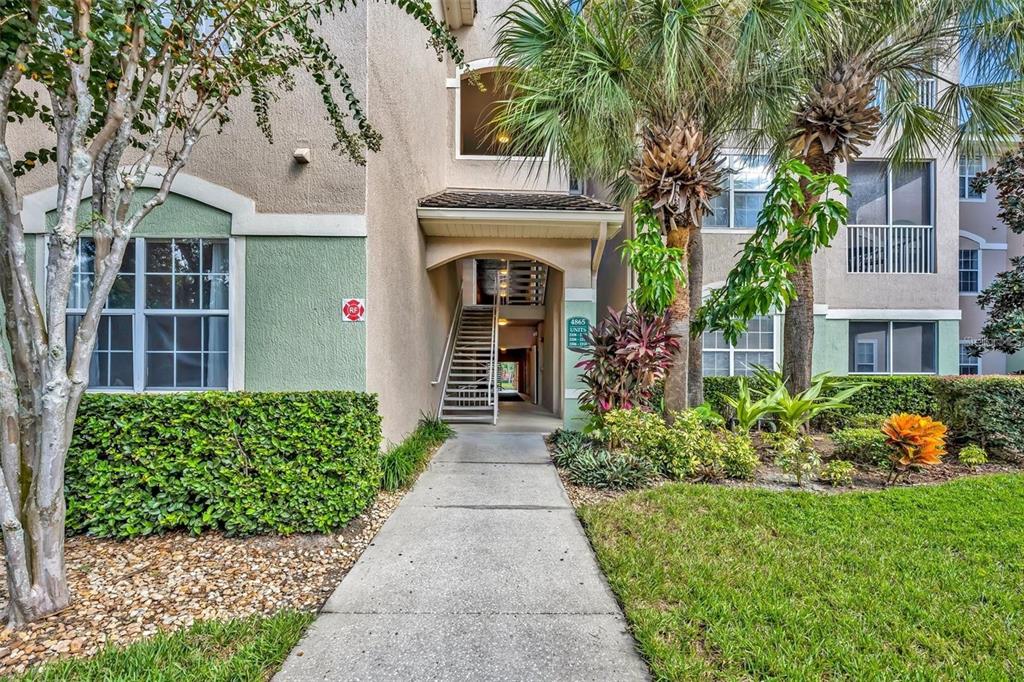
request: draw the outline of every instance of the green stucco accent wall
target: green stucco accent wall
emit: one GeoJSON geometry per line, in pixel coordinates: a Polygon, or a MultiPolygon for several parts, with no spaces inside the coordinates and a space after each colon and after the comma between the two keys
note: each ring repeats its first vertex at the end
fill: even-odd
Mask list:
{"type": "Polygon", "coordinates": [[[366,298],[366,247],[364,238],[248,237],[246,241],[245,360],[245,389],[257,391],[327,389],[366,390],[366,322],[343,322],[340,302],[345,298],[366,298]]]}
{"type": "MultiPolygon", "coordinates": [[[[161,206],[154,209],[141,223],[133,236],[142,237],[205,237],[212,238],[229,236],[231,227],[231,215],[225,212],[193,199],[172,193],[161,206]]],[[[133,210],[154,195],[156,190],[144,188],[138,190],[133,202],[133,210]]],[[[84,200],[81,205],[80,222],[88,222],[91,208],[89,200],[84,200]]],[[[51,227],[56,224],[57,216],[55,211],[49,211],[47,215],[47,226],[51,227]]]]}
{"type": "Polygon", "coordinates": [[[1006,369],[1007,373],[1017,373],[1024,372],[1024,350],[1011,355],[1008,355],[1006,359],[1006,369]]]}
{"type": "MultiPolygon", "coordinates": [[[[815,320],[815,328],[813,368],[814,373],[829,371],[837,375],[847,375],[849,366],[849,320],[829,320],[823,315],[816,315],[815,320]]],[[[937,324],[937,348],[938,373],[943,375],[959,373],[959,320],[939,320],[937,324]]]]}
{"type": "Polygon", "coordinates": [[[941,320],[937,322],[938,370],[939,375],[959,375],[959,320],[941,320]]]}
{"type": "MultiPolygon", "coordinates": [[[[592,301],[565,301],[562,325],[562,342],[565,347],[564,378],[564,390],[574,392],[585,388],[580,376],[580,370],[574,366],[584,357],[578,352],[569,350],[566,332],[566,320],[578,316],[586,317],[593,326],[596,322],[596,304],[592,301]]],[[[564,398],[563,417],[566,428],[579,429],[585,425],[588,419],[588,415],[581,411],[577,398],[564,398]]]]}
{"type": "Polygon", "coordinates": [[[814,338],[812,368],[814,373],[818,373],[828,371],[837,375],[844,375],[848,373],[848,343],[849,325],[847,320],[828,320],[825,315],[814,315],[814,338]]]}

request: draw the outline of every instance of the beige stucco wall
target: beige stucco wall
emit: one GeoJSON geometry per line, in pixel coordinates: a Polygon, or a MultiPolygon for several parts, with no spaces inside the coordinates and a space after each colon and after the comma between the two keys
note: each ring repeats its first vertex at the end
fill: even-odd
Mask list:
{"type": "MultiPolygon", "coordinates": [[[[274,141],[269,143],[255,125],[255,118],[245,94],[236,99],[231,106],[232,119],[219,135],[212,123],[195,147],[185,172],[237,192],[254,200],[259,212],[274,213],[363,213],[366,192],[364,170],[330,149],[333,134],[323,115],[323,107],[317,88],[310,77],[300,73],[294,91],[281,94],[281,99],[270,106],[274,141]],[[296,147],[312,147],[313,163],[304,166],[296,164],[292,156],[296,147]]],[[[357,95],[366,102],[366,22],[368,5],[352,5],[339,17],[320,26],[319,31],[335,50],[348,71],[357,95]]],[[[53,134],[37,126],[13,130],[11,136],[19,150],[36,149],[54,144],[53,134]]],[[[55,185],[55,165],[48,164],[31,172],[18,182],[22,196],[55,185]]],[[[401,10],[389,7],[389,12],[401,14],[401,10]]],[[[416,46],[423,50],[423,41],[416,41],[416,46]]],[[[155,163],[162,164],[159,155],[155,163]]]]}
{"type": "Polygon", "coordinates": [[[454,262],[430,272],[425,268],[425,242],[418,225],[416,207],[419,198],[444,188],[448,144],[442,132],[447,129],[445,76],[446,66],[425,52],[422,29],[414,20],[386,4],[369,4],[371,35],[367,56],[370,81],[378,85],[368,92],[368,115],[384,136],[382,151],[370,158],[367,167],[367,252],[368,266],[367,367],[368,389],[380,394],[385,438],[395,441],[413,429],[421,411],[429,412],[436,408],[441,386],[430,386],[442,354],[459,289],[459,281],[454,262]]]}

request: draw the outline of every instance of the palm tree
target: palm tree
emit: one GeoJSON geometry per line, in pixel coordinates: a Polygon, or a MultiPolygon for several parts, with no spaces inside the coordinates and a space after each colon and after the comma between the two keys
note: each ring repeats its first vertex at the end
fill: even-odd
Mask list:
{"type": "Polygon", "coordinates": [[[741,122],[749,121],[785,82],[780,72],[759,68],[753,56],[764,53],[776,35],[763,28],[776,22],[764,3],[702,0],[593,0],[575,8],[563,0],[520,0],[501,15],[497,37],[498,56],[514,95],[502,108],[493,125],[512,132],[513,152],[546,148],[575,176],[593,178],[613,186],[617,200],[625,204],[639,198],[651,206],[671,245],[686,254],[688,277],[678,284],[670,309],[673,331],[681,337],[680,349],[666,382],[665,405],[668,413],[702,401],[701,344],[690,343],[690,318],[700,299],[702,280],[701,226],[726,178],[719,150],[741,122]]]}
{"type": "MultiPolygon", "coordinates": [[[[769,131],[779,157],[797,156],[816,173],[834,173],[837,163],[854,160],[876,136],[887,142],[892,162],[898,165],[919,156],[927,148],[989,153],[1011,141],[1019,128],[1021,78],[1011,73],[1024,36],[1024,11],[1016,0],[840,0],[817,19],[819,29],[789,43],[795,48],[782,59],[791,59],[789,73],[798,75],[794,90],[796,97],[789,107],[767,109],[754,138],[769,131]],[[948,68],[958,55],[968,56],[969,72],[958,81],[949,77],[948,68]],[[933,103],[921,96],[923,83],[936,83],[938,94],[933,103]]],[[[803,391],[810,385],[812,370],[814,288],[812,262],[807,258],[790,277],[798,296],[785,312],[783,372],[791,391],[803,391]]],[[[805,195],[804,217],[818,197],[805,195]]]]}

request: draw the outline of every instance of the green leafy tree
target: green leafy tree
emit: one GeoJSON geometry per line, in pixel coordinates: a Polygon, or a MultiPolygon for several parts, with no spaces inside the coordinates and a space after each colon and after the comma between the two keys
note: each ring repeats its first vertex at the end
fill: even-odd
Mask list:
{"type": "MultiPolygon", "coordinates": [[[[981,338],[970,345],[969,352],[976,357],[989,350],[1012,354],[1024,349],[1024,257],[1010,258],[1010,269],[996,275],[992,283],[979,294],[977,302],[990,315],[981,331],[981,338]]],[[[997,187],[1000,210],[998,215],[1010,230],[1017,234],[1024,234],[1024,143],[1020,143],[1015,150],[1002,156],[996,165],[976,177],[974,188],[983,193],[992,183],[997,187]]]]}
{"type": "MultiPolygon", "coordinates": [[[[674,254],[686,259],[686,278],[677,278],[669,312],[681,345],[666,382],[665,403],[669,414],[702,400],[701,348],[690,339],[690,320],[700,303],[703,257],[700,228],[713,198],[722,191],[726,176],[720,151],[732,132],[749,124],[760,110],[776,99],[783,75],[759,57],[776,51],[781,29],[778,8],[772,3],[693,0],[592,0],[577,6],[560,0],[520,0],[502,15],[497,36],[498,56],[515,95],[499,113],[493,125],[513,133],[513,152],[546,149],[575,176],[599,179],[615,188],[618,201],[643,200],[649,205],[674,254]]],[[[633,249],[639,263],[651,251],[633,249]]],[[[650,244],[645,226],[641,245],[650,244]]]]}
{"type": "MultiPolygon", "coordinates": [[[[1021,91],[1019,46],[1024,38],[1024,6],[1015,0],[837,0],[827,4],[797,3],[796,8],[822,15],[816,30],[793,35],[782,42],[789,47],[778,56],[779,68],[792,78],[792,89],[763,111],[762,126],[754,130],[755,143],[773,143],[780,159],[796,156],[817,175],[831,175],[839,162],[855,160],[876,137],[889,145],[890,158],[897,164],[919,157],[929,148],[991,151],[1011,139],[1017,127],[1021,91]],[[949,68],[959,58],[963,66],[959,81],[951,78],[949,68]],[[935,97],[921,95],[934,85],[935,97]]],[[[804,390],[810,385],[814,327],[813,322],[814,291],[811,257],[798,261],[790,274],[792,298],[785,312],[783,371],[792,390],[804,390]]],[[[818,198],[809,182],[805,184],[803,204],[795,211],[796,219],[809,225],[817,218],[812,210],[818,198]]]]}
{"type": "Polygon", "coordinates": [[[981,338],[975,341],[969,346],[968,351],[971,355],[978,356],[988,351],[996,351],[1011,354],[1024,350],[1024,256],[1010,259],[1010,269],[996,275],[992,283],[979,294],[977,300],[979,306],[988,312],[988,318],[981,330],[981,338]]]}
{"type": "MultiPolygon", "coordinates": [[[[203,134],[222,127],[246,95],[261,130],[270,137],[270,109],[279,92],[292,90],[299,73],[308,73],[316,84],[338,153],[358,163],[381,146],[381,137],[366,117],[341,58],[314,28],[323,21],[343,22],[344,0],[54,0],[3,0],[0,22],[0,289],[5,323],[0,354],[0,513],[7,567],[9,624],[20,624],[63,609],[70,602],[63,553],[65,529],[64,466],[78,408],[87,382],[101,314],[135,227],[162,202],[203,134]],[[36,166],[53,161],[56,167],[58,203],[56,225],[49,231],[46,291],[38,292],[27,262],[19,178],[36,166]],[[91,189],[88,225],[96,242],[95,273],[90,300],[69,343],[66,315],[80,225],[80,205],[87,186],[91,189]],[[50,132],[53,144],[16,159],[9,140],[31,126],[50,132]],[[148,175],[160,179],[155,194],[136,202],[136,192],[148,175]]],[[[462,55],[451,33],[435,19],[431,4],[422,0],[390,0],[423,26],[440,59],[447,53],[460,63],[462,55]]]]}
{"type": "Polygon", "coordinates": [[[754,234],[745,242],[743,250],[722,287],[712,291],[697,317],[695,328],[721,330],[729,343],[736,343],[751,318],[787,308],[797,299],[799,292],[794,277],[803,263],[808,262],[815,251],[828,246],[847,217],[847,208],[836,196],[849,194],[847,178],[833,174],[817,174],[799,160],[790,160],[780,166],[769,187],[754,234]]]}
{"type": "Polygon", "coordinates": [[[631,300],[644,312],[660,316],[671,306],[678,284],[685,279],[682,262],[683,250],[665,245],[661,228],[646,202],[637,202],[633,212],[636,234],[635,238],[624,241],[621,247],[622,257],[636,273],[637,283],[630,293],[631,300]]]}

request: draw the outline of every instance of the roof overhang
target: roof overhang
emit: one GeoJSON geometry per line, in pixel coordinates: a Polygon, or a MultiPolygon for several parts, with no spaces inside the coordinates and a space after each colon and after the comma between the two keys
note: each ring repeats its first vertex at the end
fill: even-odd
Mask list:
{"type": "Polygon", "coordinates": [[[599,239],[603,236],[612,237],[619,231],[624,220],[624,211],[543,210],[417,207],[417,213],[421,228],[425,235],[439,237],[459,237],[587,239],[599,239]]]}

